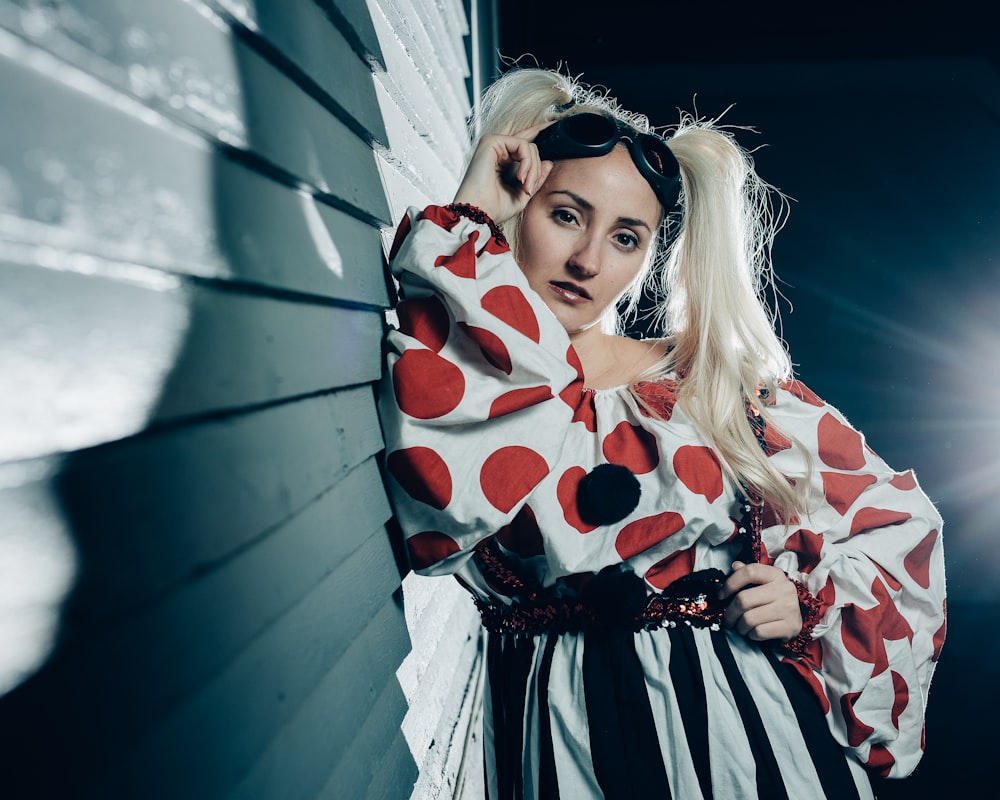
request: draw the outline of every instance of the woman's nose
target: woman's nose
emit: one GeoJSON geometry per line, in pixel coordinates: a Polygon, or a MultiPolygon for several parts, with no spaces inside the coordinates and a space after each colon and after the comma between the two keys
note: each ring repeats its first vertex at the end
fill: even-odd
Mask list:
{"type": "Polygon", "coordinates": [[[596,242],[589,240],[582,243],[571,255],[568,262],[571,269],[583,277],[593,277],[601,272],[599,247],[596,242]]]}

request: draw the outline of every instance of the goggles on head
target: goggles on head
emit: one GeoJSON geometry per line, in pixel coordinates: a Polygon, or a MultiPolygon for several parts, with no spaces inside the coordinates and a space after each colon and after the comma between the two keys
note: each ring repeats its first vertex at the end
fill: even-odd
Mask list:
{"type": "Polygon", "coordinates": [[[584,112],[563,117],[540,132],[534,140],[542,160],[557,160],[605,156],[621,141],[626,142],[632,159],[640,173],[652,187],[666,212],[677,203],[681,183],[677,161],[664,139],[654,134],[641,133],[618,120],[598,113],[584,112]]]}

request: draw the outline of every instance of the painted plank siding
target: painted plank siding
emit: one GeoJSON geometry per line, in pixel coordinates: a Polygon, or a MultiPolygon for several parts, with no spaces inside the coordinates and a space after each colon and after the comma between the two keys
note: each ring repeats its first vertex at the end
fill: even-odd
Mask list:
{"type": "Polygon", "coordinates": [[[358,0],[63,0],[0,0],[0,375],[0,649],[15,641],[17,656],[0,662],[0,795],[7,797],[197,798],[432,797],[454,789],[463,759],[480,652],[472,607],[447,580],[434,603],[410,576],[402,588],[376,457],[382,447],[371,384],[381,375],[380,338],[391,299],[379,251],[405,207],[451,196],[465,155],[465,13],[457,1],[368,3],[358,0]]]}

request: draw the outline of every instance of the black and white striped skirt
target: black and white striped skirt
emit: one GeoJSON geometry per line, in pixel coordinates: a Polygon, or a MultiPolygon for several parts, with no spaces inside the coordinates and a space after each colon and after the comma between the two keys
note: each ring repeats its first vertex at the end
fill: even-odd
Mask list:
{"type": "Polygon", "coordinates": [[[735,633],[683,625],[638,633],[623,629],[575,634],[525,636],[489,634],[484,723],[486,786],[489,800],[616,799],[742,800],[788,798],[792,800],[841,800],[874,798],[865,771],[834,741],[818,702],[798,676],[774,654],[735,633]]]}

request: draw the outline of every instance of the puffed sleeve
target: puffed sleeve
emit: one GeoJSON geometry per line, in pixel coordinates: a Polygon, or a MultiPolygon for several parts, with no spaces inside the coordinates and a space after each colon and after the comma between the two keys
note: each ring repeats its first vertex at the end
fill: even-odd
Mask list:
{"type": "Polygon", "coordinates": [[[786,659],[810,683],[823,705],[836,738],[874,771],[886,777],[904,777],[913,771],[923,753],[925,705],[930,682],[945,635],[945,585],[940,516],[910,472],[896,473],[866,445],[862,436],[841,415],[799,382],[789,383],[779,391],[769,412],[779,432],[795,438],[812,458],[811,470],[801,450],[777,434],[769,441],[772,461],[783,474],[799,482],[810,476],[808,513],[786,525],[774,524],[761,534],[768,558],[797,582],[807,615],[802,635],[790,645],[786,659]]]}
{"type": "Polygon", "coordinates": [[[510,522],[555,463],[582,397],[583,377],[566,332],[528,284],[502,236],[489,219],[469,207],[430,207],[421,212],[411,209],[401,225],[390,266],[406,299],[398,306],[399,329],[388,332],[387,370],[380,393],[380,414],[386,441],[387,480],[398,520],[405,534],[412,567],[421,574],[444,574],[459,569],[477,543],[510,522]]]}

